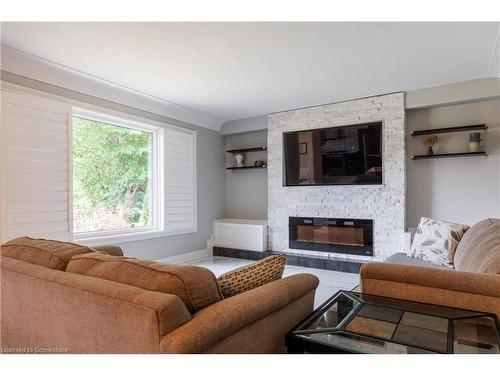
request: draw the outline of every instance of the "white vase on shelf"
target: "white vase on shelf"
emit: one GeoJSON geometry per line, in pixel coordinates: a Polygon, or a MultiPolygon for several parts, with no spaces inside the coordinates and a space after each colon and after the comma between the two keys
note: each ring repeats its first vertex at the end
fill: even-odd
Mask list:
{"type": "Polygon", "coordinates": [[[236,154],[235,156],[236,166],[239,167],[244,167],[245,165],[245,156],[242,154],[236,154]]]}

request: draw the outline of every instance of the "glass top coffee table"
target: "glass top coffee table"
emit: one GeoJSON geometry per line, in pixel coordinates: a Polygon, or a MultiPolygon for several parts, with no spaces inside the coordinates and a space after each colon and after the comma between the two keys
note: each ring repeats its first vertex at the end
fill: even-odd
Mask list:
{"type": "Polygon", "coordinates": [[[492,314],[408,301],[345,291],[340,291],[318,308],[303,322],[285,337],[289,353],[385,353],[389,354],[434,353],[459,353],[464,354],[500,353],[500,338],[496,316],[492,314]]]}

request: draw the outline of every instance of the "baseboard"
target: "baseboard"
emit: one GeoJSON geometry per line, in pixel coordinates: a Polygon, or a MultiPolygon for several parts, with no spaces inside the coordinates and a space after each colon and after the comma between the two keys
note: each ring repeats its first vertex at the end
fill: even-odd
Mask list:
{"type": "Polygon", "coordinates": [[[328,270],[351,273],[359,273],[361,267],[364,262],[360,261],[329,258],[324,257],[301,255],[296,254],[270,251],[260,252],[237,249],[225,248],[214,246],[213,249],[213,255],[233,258],[253,260],[259,260],[271,255],[284,254],[288,255],[286,264],[296,266],[328,270]]]}
{"type": "Polygon", "coordinates": [[[211,250],[207,248],[208,249],[203,249],[176,255],[170,257],[164,258],[157,260],[157,262],[168,263],[180,264],[187,263],[204,258],[212,255],[211,250]]]}

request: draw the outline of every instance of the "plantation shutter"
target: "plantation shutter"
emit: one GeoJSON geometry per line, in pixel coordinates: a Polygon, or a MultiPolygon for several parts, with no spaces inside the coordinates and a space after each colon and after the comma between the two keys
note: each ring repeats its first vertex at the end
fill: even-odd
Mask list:
{"type": "Polygon", "coordinates": [[[165,173],[165,231],[172,234],[193,232],[197,230],[196,217],[196,133],[192,131],[179,128],[177,129],[167,128],[164,133],[165,173]]]}
{"type": "Polygon", "coordinates": [[[1,145],[1,188],[2,192],[1,223],[0,229],[2,242],[21,236],[30,236],[61,240],[70,240],[69,199],[69,179],[68,110],[68,104],[32,94],[2,90],[2,106],[0,131],[1,145]]]}

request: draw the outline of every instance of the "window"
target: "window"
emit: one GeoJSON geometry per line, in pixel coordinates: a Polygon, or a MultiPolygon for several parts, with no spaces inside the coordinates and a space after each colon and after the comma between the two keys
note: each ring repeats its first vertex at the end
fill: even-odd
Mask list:
{"type": "Polygon", "coordinates": [[[163,156],[162,152],[163,133],[161,128],[96,113],[74,110],[72,119],[73,155],[73,237],[79,239],[120,235],[163,230],[162,163],[163,156]]]}
{"type": "Polygon", "coordinates": [[[68,101],[42,95],[37,92],[18,91],[17,87],[2,91],[2,106],[0,126],[0,151],[3,163],[0,172],[0,189],[4,195],[0,212],[0,236],[4,241],[21,236],[28,236],[78,242],[90,245],[112,243],[197,232],[196,172],[196,131],[105,109],[98,112],[74,107],[68,101]]]}

